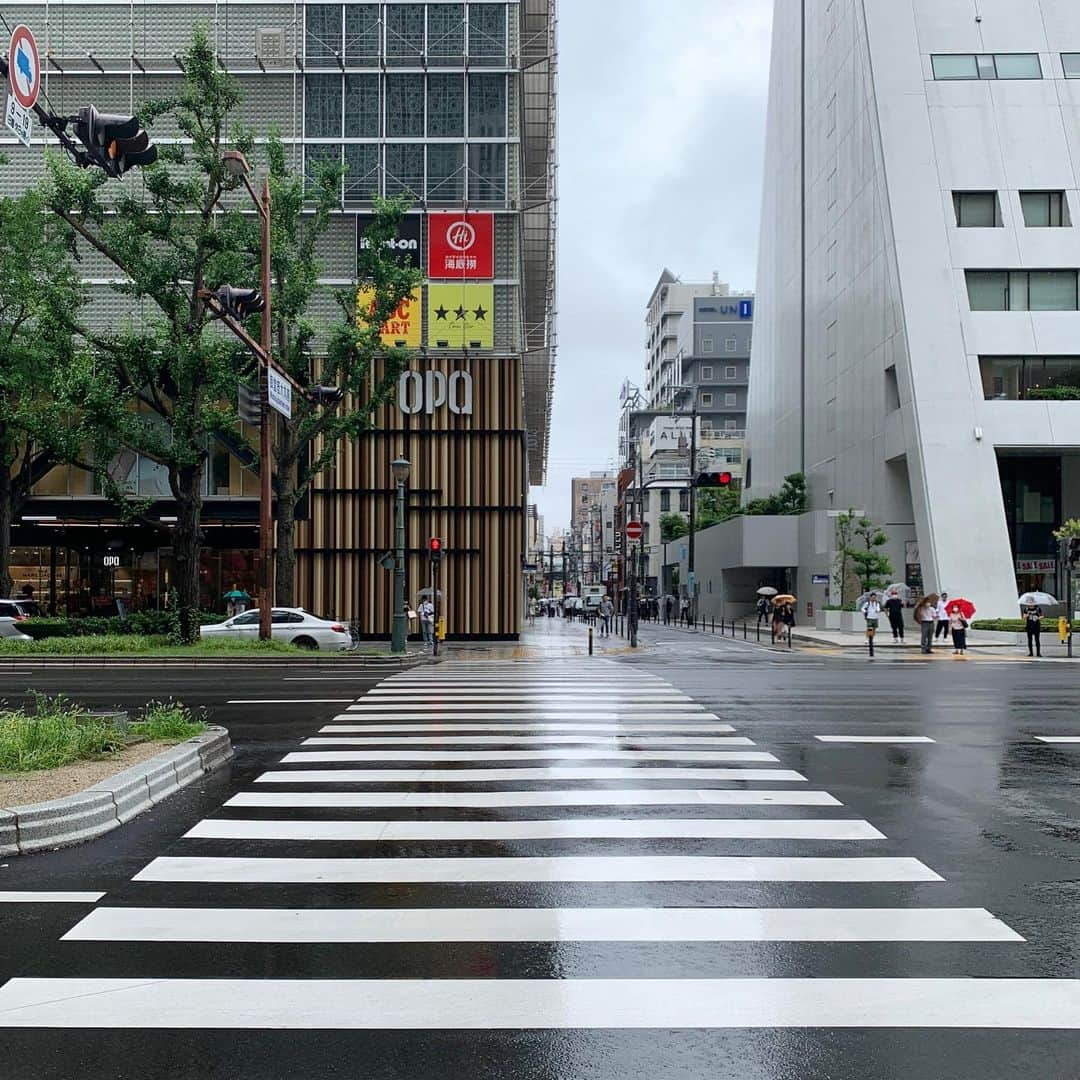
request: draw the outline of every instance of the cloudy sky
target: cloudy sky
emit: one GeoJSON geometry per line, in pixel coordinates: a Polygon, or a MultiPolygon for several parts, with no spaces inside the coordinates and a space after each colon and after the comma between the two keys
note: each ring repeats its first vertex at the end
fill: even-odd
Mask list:
{"type": "Polygon", "coordinates": [[[570,523],[570,477],[611,466],[617,448],[618,390],[625,377],[640,385],[644,367],[644,311],[650,294],[665,265],[684,280],[709,280],[714,269],[735,289],[754,287],[772,0],[565,0],[560,4],[559,341],[548,485],[531,491],[549,529],[570,523]]]}

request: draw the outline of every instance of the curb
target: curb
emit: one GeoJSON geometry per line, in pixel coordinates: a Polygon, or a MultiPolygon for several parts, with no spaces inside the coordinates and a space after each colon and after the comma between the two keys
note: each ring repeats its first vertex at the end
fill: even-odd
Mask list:
{"type": "Polygon", "coordinates": [[[165,667],[181,669],[220,668],[232,668],[241,665],[247,668],[292,666],[301,669],[328,670],[373,669],[409,667],[438,662],[441,658],[433,658],[428,652],[397,658],[378,656],[349,658],[335,661],[319,660],[308,660],[286,657],[274,660],[264,657],[254,660],[239,656],[229,659],[212,658],[150,657],[127,656],[123,654],[71,657],[37,655],[9,656],[0,657],[0,673],[6,668],[49,667],[68,669],[82,668],[165,667]]]}
{"type": "Polygon", "coordinates": [[[93,839],[129,821],[177,791],[218,768],[233,756],[233,748],[225,728],[209,726],[207,731],[114,775],[83,791],[60,799],[0,809],[0,855],[27,853],[73,845],[93,839]]]}

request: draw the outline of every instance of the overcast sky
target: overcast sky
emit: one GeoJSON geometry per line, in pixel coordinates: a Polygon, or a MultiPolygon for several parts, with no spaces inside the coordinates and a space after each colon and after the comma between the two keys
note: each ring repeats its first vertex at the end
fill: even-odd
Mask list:
{"type": "Polygon", "coordinates": [[[565,0],[559,9],[559,343],[547,487],[531,490],[547,528],[569,525],[571,477],[612,466],[617,447],[618,391],[624,378],[641,384],[644,367],[644,312],[650,294],[665,265],[685,281],[709,280],[714,269],[736,290],[754,286],[767,85],[771,0],[565,0]]]}

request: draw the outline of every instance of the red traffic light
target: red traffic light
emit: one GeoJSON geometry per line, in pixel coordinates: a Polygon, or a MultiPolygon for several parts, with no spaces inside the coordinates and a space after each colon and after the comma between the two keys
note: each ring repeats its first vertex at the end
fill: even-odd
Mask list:
{"type": "Polygon", "coordinates": [[[429,551],[434,554],[439,554],[442,550],[442,542],[440,538],[434,537],[429,540],[429,551]]]}
{"type": "Polygon", "coordinates": [[[729,487],[733,481],[733,474],[729,471],[722,472],[704,472],[697,475],[695,482],[695,486],[702,488],[729,487]]]}

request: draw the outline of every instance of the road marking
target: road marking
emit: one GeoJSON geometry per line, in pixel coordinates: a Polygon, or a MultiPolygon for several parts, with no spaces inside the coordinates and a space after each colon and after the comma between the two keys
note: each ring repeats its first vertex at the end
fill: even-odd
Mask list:
{"type": "Polygon", "coordinates": [[[1065,744],[1080,743],[1080,736],[1035,736],[1036,740],[1044,743],[1053,744],[1065,744]]]}
{"type": "MultiPolygon", "coordinates": [[[[616,710],[609,704],[595,703],[557,703],[550,705],[541,702],[516,704],[476,702],[458,702],[438,702],[440,713],[452,714],[457,711],[491,711],[515,715],[511,710],[525,711],[538,716],[555,715],[568,712],[585,716],[597,712],[609,715],[644,712],[679,713],[705,713],[704,707],[697,704],[642,704],[618,705],[616,710]]],[[[382,702],[371,704],[366,701],[349,706],[349,711],[374,712],[416,712],[417,703],[382,702]]]]}
{"type": "Polygon", "coordinates": [[[438,746],[450,744],[465,745],[528,745],[569,743],[613,747],[625,742],[631,748],[638,746],[654,747],[697,746],[755,746],[755,742],[747,737],[694,735],[678,736],[640,736],[629,733],[622,733],[605,736],[582,735],[569,733],[557,734],[447,735],[417,736],[413,735],[380,736],[336,735],[341,728],[326,726],[319,730],[328,737],[316,737],[305,739],[301,745],[310,746],[341,745],[372,746],[405,744],[438,746]]]}
{"type": "Polygon", "coordinates": [[[324,750],[291,752],[280,759],[285,764],[387,762],[433,762],[542,761],[580,761],[613,759],[631,761],[734,762],[777,762],[777,758],[770,753],[761,751],[629,750],[613,747],[609,749],[576,749],[572,748],[504,750],[447,750],[435,748],[428,750],[324,750]]]}
{"type": "Polygon", "coordinates": [[[796,771],[781,769],[688,767],[684,768],[649,767],[530,767],[477,769],[330,769],[269,771],[256,778],[255,783],[415,783],[419,782],[464,783],[499,781],[564,780],[652,780],[656,779],[806,782],[806,778],[796,771]]]}
{"type": "Polygon", "coordinates": [[[540,693],[547,698],[584,697],[615,697],[632,701],[640,699],[691,700],[689,695],[670,689],[652,689],[644,690],[625,687],[622,683],[608,687],[596,687],[568,688],[563,682],[560,689],[547,688],[525,685],[517,687],[479,687],[397,688],[375,687],[368,692],[365,698],[385,697],[390,698],[424,696],[447,697],[517,697],[540,693]]]}
{"type": "Polygon", "coordinates": [[[542,791],[444,792],[247,792],[237,794],[225,803],[226,807],[289,808],[394,808],[558,806],[563,807],[586,806],[703,805],[726,806],[841,806],[841,802],[825,791],[767,791],[724,789],[637,789],[583,789],[542,791]]]}
{"type": "Polygon", "coordinates": [[[310,858],[164,856],[156,858],[132,879],[137,882],[187,882],[253,884],[286,883],[377,883],[381,884],[487,882],[672,882],[695,881],[790,882],[937,882],[944,880],[916,858],[900,857],[661,856],[611,856],[412,858],[310,858]]]}
{"type": "Polygon", "coordinates": [[[867,736],[845,735],[815,735],[816,740],[828,743],[863,743],[886,744],[921,744],[934,743],[935,739],[925,736],[867,736]]]}
{"type": "Polygon", "coordinates": [[[431,721],[433,715],[445,715],[450,718],[446,724],[432,725],[440,729],[454,722],[474,727],[473,722],[503,721],[499,729],[507,726],[528,727],[543,731],[550,723],[561,723],[569,728],[598,723],[617,723],[619,727],[628,730],[635,729],[640,722],[663,721],[678,721],[684,725],[709,724],[719,719],[715,713],[705,712],[689,714],[658,711],[636,714],[629,717],[618,711],[584,712],[573,709],[562,711],[541,710],[534,714],[518,712],[472,712],[438,707],[415,712],[373,711],[358,716],[351,705],[349,712],[335,717],[334,720],[367,720],[418,721],[431,721]]]}
{"type": "Polygon", "coordinates": [[[495,908],[367,909],[165,908],[104,907],[96,909],[65,934],[61,940],[250,943],[527,942],[587,941],[592,942],[722,941],[907,942],[1024,942],[1021,936],[983,908],[879,908],[495,908]]]}
{"type": "Polygon", "coordinates": [[[282,704],[345,703],[354,702],[356,698],[352,697],[347,699],[338,698],[334,699],[319,699],[301,698],[279,699],[233,699],[226,701],[227,705],[248,704],[282,704]]]}
{"type": "Polygon", "coordinates": [[[103,892],[54,891],[10,890],[0,892],[0,903],[67,903],[94,904],[107,894],[103,892]]]}
{"type": "Polygon", "coordinates": [[[490,841],[592,839],[696,839],[860,841],[885,839],[885,835],[863,820],[769,819],[682,819],[660,818],[624,819],[598,818],[515,821],[387,821],[371,820],[355,821],[321,820],[294,821],[251,819],[205,819],[191,828],[183,838],[204,839],[306,841],[490,841]]]}
{"type": "Polygon", "coordinates": [[[628,724],[579,722],[523,723],[450,722],[444,723],[354,724],[338,722],[356,720],[353,714],[344,714],[332,720],[332,725],[319,730],[326,731],[356,733],[378,733],[395,732],[410,733],[458,731],[483,732],[501,732],[516,738],[515,731],[523,735],[534,732],[556,732],[577,733],[607,733],[620,736],[631,736],[641,733],[661,733],[670,739],[684,735],[693,735],[732,732],[736,729],[730,724],[697,723],[691,724],[654,724],[633,722],[628,724]]]}

